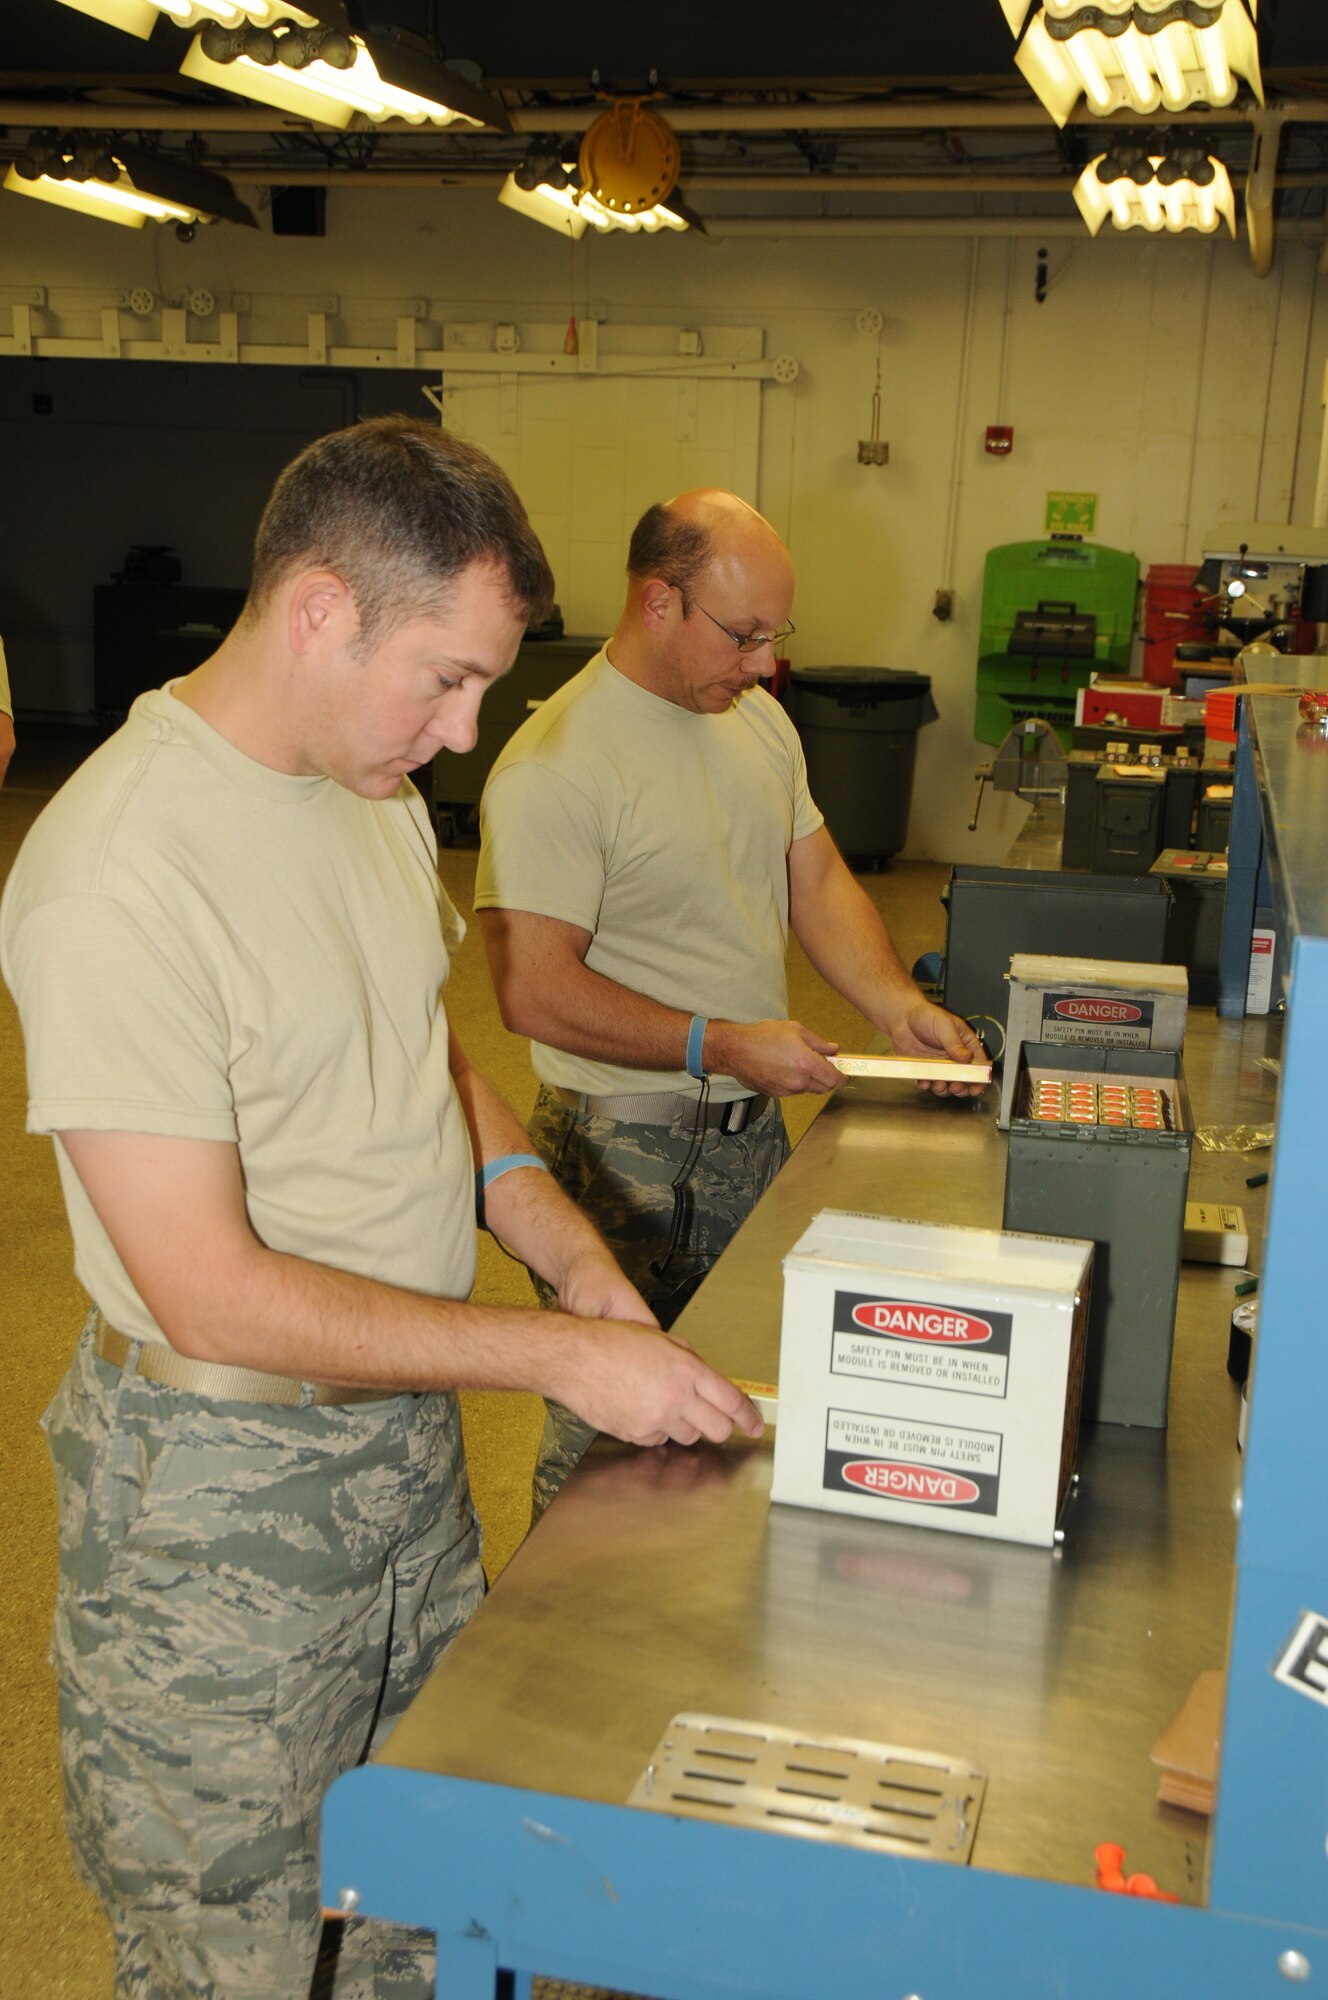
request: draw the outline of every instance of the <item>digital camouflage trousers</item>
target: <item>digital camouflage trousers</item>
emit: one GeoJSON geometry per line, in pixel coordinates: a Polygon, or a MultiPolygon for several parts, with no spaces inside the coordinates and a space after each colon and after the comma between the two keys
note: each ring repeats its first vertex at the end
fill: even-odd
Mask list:
{"type": "MultiPolygon", "coordinates": [[[[622,1267],[665,1329],[671,1326],[788,1157],[789,1144],[778,1099],[738,1134],[709,1129],[696,1141],[690,1103],[668,1126],[611,1120],[572,1109],[547,1088],[541,1087],[528,1126],[530,1137],[565,1191],[594,1221],[622,1267]],[[674,1184],[694,1152],[677,1204],[674,1184]]],[[[534,1475],[532,1520],[537,1519],[594,1439],[594,1430],[562,1405],[550,1400],[534,1475]]],[[[557,1303],[550,1287],[531,1273],[542,1306],[557,1303]]]]}
{"type": "Polygon", "coordinates": [[[68,1834],[80,1872],[101,1898],[116,1935],[116,2000],[303,2000],[310,1990],[342,2000],[426,2000],[433,1990],[432,1937],[367,1921],[321,1924],[319,1810],[329,1783],[376,1748],[482,1597],[484,1584],[455,1398],[441,1394],[317,1408],[212,1401],[117,1370],[94,1356],[89,1324],[44,1421],[56,1471],[62,1561],[51,1660],[58,1674],[68,1834]]]}

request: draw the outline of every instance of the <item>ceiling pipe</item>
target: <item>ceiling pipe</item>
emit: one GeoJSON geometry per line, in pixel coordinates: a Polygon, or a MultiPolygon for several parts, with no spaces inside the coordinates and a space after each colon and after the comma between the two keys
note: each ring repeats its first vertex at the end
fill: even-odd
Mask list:
{"type": "MultiPolygon", "coordinates": [[[[1015,237],[1041,240],[1067,238],[1089,241],[1081,219],[986,215],[971,217],[809,217],[787,218],[705,216],[707,239],[738,238],[926,238],[1015,237]]],[[[1282,240],[1323,242],[1323,227],[1317,222],[1282,224],[1282,240]]],[[[1102,241],[1128,234],[1134,238],[1146,232],[1103,232],[1102,241]]]]}
{"type": "MultiPolygon", "coordinates": [[[[941,195],[984,194],[1073,194],[1074,175],[969,175],[959,172],[949,175],[745,175],[713,174],[703,170],[684,174],[685,191],[793,195],[876,193],[941,195]]],[[[503,185],[505,169],[449,167],[430,169],[392,166],[349,168],[305,167],[271,161],[255,164],[213,165],[236,185],[292,185],[342,187],[489,189],[503,185]]],[[[1328,169],[1294,170],[1276,175],[1277,188],[1328,186],[1328,169]]]]}
{"type": "MultiPolygon", "coordinates": [[[[978,129],[1043,129],[1047,115],[1031,96],[1026,104],[979,99],[921,99],[898,103],[866,100],[850,104],[666,105],[663,114],[675,133],[801,131],[805,132],[978,129]]],[[[244,105],[89,104],[67,99],[19,99],[0,100],[0,125],[26,130],[48,125],[77,130],[286,132],[327,128],[314,121],[244,105]]],[[[1247,104],[1210,110],[1194,106],[1174,114],[1162,108],[1147,118],[1129,112],[1099,119],[1077,111],[1069,123],[1086,127],[1243,125],[1257,107],[1247,104]]],[[[511,111],[512,128],[519,133],[583,132],[604,112],[603,104],[589,106],[522,108],[511,111]]],[[[1281,101],[1271,109],[1282,122],[1328,122],[1328,98],[1297,97],[1281,101]]],[[[438,138],[440,131],[391,120],[372,124],[358,116],[350,129],[438,138]]]]}
{"type": "MultiPolygon", "coordinates": [[[[988,128],[1011,129],[1044,128],[1048,116],[1032,96],[1026,102],[952,98],[894,101],[861,100],[850,104],[662,105],[661,114],[675,133],[718,131],[731,132],[956,129],[988,128]]],[[[1248,98],[1245,103],[1217,108],[1193,106],[1173,113],[1164,106],[1146,116],[1129,110],[1098,118],[1081,105],[1070,115],[1069,125],[1091,127],[1244,124],[1257,106],[1248,98]]],[[[520,132],[583,131],[602,114],[603,105],[512,110],[513,128],[520,132]]],[[[1328,98],[1295,98],[1276,105],[1277,114],[1285,120],[1318,122],[1328,120],[1328,98]]]]}
{"type": "Polygon", "coordinates": [[[1313,526],[1318,527],[1328,526],[1328,364],[1325,365],[1321,396],[1324,412],[1313,511],[1313,526]]]}
{"type": "Polygon", "coordinates": [[[1272,268],[1275,245],[1274,195],[1276,186],[1276,168],[1283,120],[1276,111],[1254,113],[1251,120],[1254,143],[1245,185],[1245,215],[1252,268],[1256,276],[1266,277],[1272,268]]]}

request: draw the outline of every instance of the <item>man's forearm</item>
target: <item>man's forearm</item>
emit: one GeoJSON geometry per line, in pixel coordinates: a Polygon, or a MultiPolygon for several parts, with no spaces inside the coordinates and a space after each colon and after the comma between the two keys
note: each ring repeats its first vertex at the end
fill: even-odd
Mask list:
{"type": "Polygon", "coordinates": [[[870,898],[843,865],[830,872],[819,893],[791,911],[792,926],[807,956],[821,977],[877,1027],[888,1033],[923,996],[904,965],[885,926],[870,898]]]}
{"type": "Polygon", "coordinates": [[[518,1307],[477,1306],[463,1300],[440,1300],[256,1245],[229,1287],[218,1287],[213,1305],[197,1299],[180,1319],[153,1305],[174,1343],[192,1357],[333,1384],[422,1390],[475,1388],[518,1389],[557,1396],[575,1371],[579,1324],[571,1316],[518,1307]]]}
{"type": "Polygon", "coordinates": [[[525,1390],[561,1401],[596,1428],[635,1443],[722,1441],[736,1422],[755,1436],[760,1418],[742,1393],[688,1349],[645,1325],[567,1313],[436,1300],[255,1246],[242,1284],[226,1288],[224,1318],[218,1301],[209,1338],[195,1314],[194,1338],[182,1350],[195,1356],[332,1384],[421,1391],[475,1388],[525,1390]]]}

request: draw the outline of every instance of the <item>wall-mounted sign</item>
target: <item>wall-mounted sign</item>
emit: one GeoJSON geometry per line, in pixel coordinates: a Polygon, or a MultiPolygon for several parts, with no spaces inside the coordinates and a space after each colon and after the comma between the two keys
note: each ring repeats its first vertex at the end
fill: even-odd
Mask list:
{"type": "Polygon", "coordinates": [[[1049,534],[1067,534],[1092,535],[1094,531],[1098,496],[1094,493],[1049,491],[1046,497],[1045,532],[1049,534]]]}

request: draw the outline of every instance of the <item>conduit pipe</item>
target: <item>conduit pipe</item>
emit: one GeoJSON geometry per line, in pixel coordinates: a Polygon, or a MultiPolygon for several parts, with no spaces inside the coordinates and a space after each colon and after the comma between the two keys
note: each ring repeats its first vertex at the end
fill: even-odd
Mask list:
{"type": "MultiPolygon", "coordinates": [[[[864,100],[848,104],[750,104],[666,105],[663,113],[674,132],[882,131],[1045,128],[1044,109],[1031,97],[1025,103],[951,98],[883,102],[864,100]]],[[[283,132],[322,128],[314,121],[246,105],[87,104],[70,99],[0,99],[0,125],[26,130],[51,124],[67,129],[283,132]]],[[[1144,121],[1134,112],[1095,118],[1078,110],[1069,122],[1106,130],[1122,126],[1181,124],[1198,129],[1210,125],[1239,125],[1250,121],[1251,106],[1169,112],[1164,107],[1144,121]]],[[[511,121],[516,132],[582,132],[603,113],[603,104],[584,106],[550,106],[512,110],[511,121]]],[[[1284,122],[1328,122],[1328,99],[1299,97],[1278,102],[1271,113],[1284,122]]],[[[350,129],[420,134],[421,128],[394,119],[373,124],[357,119],[350,129]]],[[[437,129],[431,128],[423,136],[437,138],[437,129]]]]}
{"type": "MultiPolygon", "coordinates": [[[[1015,237],[1041,240],[1072,239],[1088,242],[1082,220],[1043,217],[982,215],[970,217],[825,217],[769,218],[708,216],[704,219],[708,238],[860,238],[1015,237]]],[[[1282,224],[1281,235],[1286,240],[1322,243],[1323,227],[1317,222],[1282,224]]]]}
{"type": "Polygon", "coordinates": [[[1283,120],[1276,111],[1256,111],[1251,118],[1253,146],[1245,187],[1245,217],[1252,269],[1257,277],[1267,276],[1272,266],[1275,244],[1274,199],[1276,184],[1276,167],[1283,120]]]}
{"type": "MultiPolygon", "coordinates": [[[[941,195],[983,194],[1073,194],[1074,175],[952,175],[729,175],[698,171],[684,175],[685,191],[794,195],[881,193],[941,195]]],[[[256,165],[215,165],[236,185],[297,185],[339,187],[497,188],[506,180],[504,169],[457,166],[352,168],[302,167],[271,160],[256,165]]],[[[1328,168],[1290,171],[1276,176],[1277,188],[1328,186],[1328,168]]]]}
{"type": "Polygon", "coordinates": [[[1315,527],[1328,527],[1328,363],[1326,363],[1321,393],[1324,412],[1312,521],[1315,527]]]}

